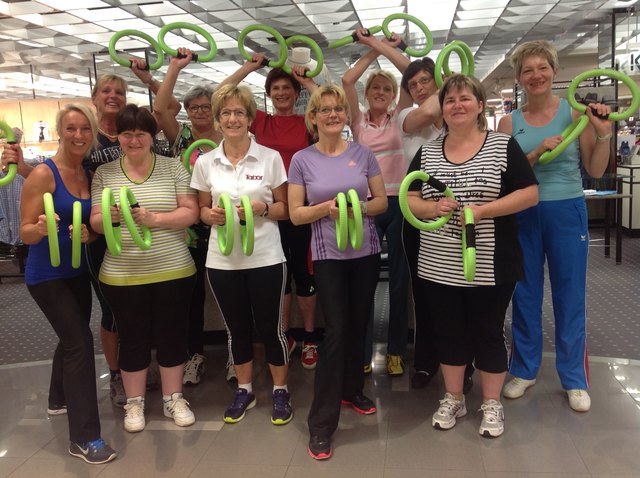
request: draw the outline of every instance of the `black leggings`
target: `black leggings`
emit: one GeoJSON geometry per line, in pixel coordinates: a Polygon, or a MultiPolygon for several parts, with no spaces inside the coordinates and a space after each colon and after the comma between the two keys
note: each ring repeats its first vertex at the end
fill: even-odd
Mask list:
{"type": "Polygon", "coordinates": [[[53,280],[33,285],[28,285],[29,292],[50,323],[59,339],[53,359],[49,405],[67,405],[70,440],[80,444],[97,439],[101,434],[100,422],[98,413],[93,338],[89,325],[91,314],[91,288],[88,275],[84,274],[74,278],[53,280]]]}
{"type": "Polygon", "coordinates": [[[114,312],[120,339],[119,361],[121,369],[128,372],[140,371],[148,367],[151,359],[151,347],[155,344],[157,363],[163,367],[173,367],[184,363],[187,358],[187,344],[189,304],[195,281],[195,274],[186,278],[147,284],[130,286],[113,286],[101,282],[101,287],[114,312]]]}
{"type": "Polygon", "coordinates": [[[315,295],[315,282],[313,274],[309,270],[309,257],[311,237],[311,228],[310,224],[305,224],[296,226],[289,220],[278,221],[282,247],[287,261],[287,270],[285,294],[290,294],[292,290],[291,287],[292,276],[295,281],[296,289],[296,295],[302,297],[309,297],[315,295]]]}
{"type": "Polygon", "coordinates": [[[234,270],[207,269],[209,284],[217,302],[228,333],[228,345],[233,364],[240,365],[249,362],[253,359],[253,327],[255,326],[264,343],[268,363],[275,366],[281,366],[288,363],[287,342],[282,325],[282,307],[285,283],[286,262],[275,265],[250,269],[234,270]]]}
{"type": "Polygon", "coordinates": [[[380,263],[380,255],[376,254],[355,259],[343,260],[326,260],[314,262],[314,268],[319,300],[325,320],[325,337],[318,347],[318,360],[315,373],[314,394],[313,401],[309,412],[308,423],[311,435],[331,436],[337,428],[340,414],[341,399],[350,399],[357,395],[361,395],[364,387],[364,376],[362,362],[366,329],[373,304],[380,263]]]}
{"type": "Polygon", "coordinates": [[[107,249],[104,235],[99,235],[96,241],[86,245],[84,252],[86,255],[87,263],[92,285],[99,302],[102,316],[101,319],[101,327],[110,332],[117,332],[115,320],[111,309],[107,301],[101,288],[101,284],[98,278],[102,262],[107,249]]]}

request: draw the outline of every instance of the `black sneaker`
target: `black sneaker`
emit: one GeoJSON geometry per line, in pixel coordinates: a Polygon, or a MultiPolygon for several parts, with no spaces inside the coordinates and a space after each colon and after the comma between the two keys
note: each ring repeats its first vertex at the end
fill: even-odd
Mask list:
{"type": "Polygon", "coordinates": [[[273,405],[271,419],[272,424],[277,425],[284,425],[290,422],[293,417],[293,411],[290,399],[290,395],[285,389],[278,389],[273,392],[273,405]]]}
{"type": "Polygon", "coordinates": [[[311,457],[317,460],[324,460],[329,458],[332,456],[332,452],[331,443],[329,438],[316,435],[312,435],[309,440],[308,451],[311,457]]]}
{"type": "Polygon", "coordinates": [[[49,404],[48,407],[47,411],[48,415],[52,416],[64,414],[67,414],[67,406],[63,405],[49,404]]]}
{"type": "Polygon", "coordinates": [[[349,399],[344,399],[340,402],[344,405],[348,405],[352,407],[356,412],[367,415],[376,413],[377,410],[372,400],[363,395],[357,395],[349,399]]]}
{"type": "Polygon", "coordinates": [[[425,371],[419,370],[414,373],[411,380],[411,387],[414,389],[421,389],[427,386],[435,375],[425,371]]]}
{"type": "Polygon", "coordinates": [[[115,451],[111,447],[106,444],[102,438],[82,444],[79,444],[74,442],[70,442],[69,451],[71,455],[81,458],[86,462],[90,464],[103,464],[111,461],[115,459],[117,455],[115,451]]]}
{"type": "Polygon", "coordinates": [[[223,418],[225,423],[236,423],[240,421],[244,418],[246,410],[253,408],[256,404],[255,394],[251,393],[248,393],[246,389],[240,388],[235,391],[234,399],[231,405],[226,410],[223,418]]]}

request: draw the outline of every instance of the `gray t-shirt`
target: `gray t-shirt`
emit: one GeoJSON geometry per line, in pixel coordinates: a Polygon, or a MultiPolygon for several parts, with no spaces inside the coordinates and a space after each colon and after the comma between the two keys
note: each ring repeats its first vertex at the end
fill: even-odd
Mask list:
{"type": "Polygon", "coordinates": [[[419,132],[411,134],[404,132],[404,122],[408,114],[419,107],[415,106],[403,109],[399,114],[399,122],[404,153],[406,161],[410,164],[416,154],[420,149],[422,145],[434,140],[438,138],[442,134],[443,130],[432,124],[420,130],[419,132]]]}

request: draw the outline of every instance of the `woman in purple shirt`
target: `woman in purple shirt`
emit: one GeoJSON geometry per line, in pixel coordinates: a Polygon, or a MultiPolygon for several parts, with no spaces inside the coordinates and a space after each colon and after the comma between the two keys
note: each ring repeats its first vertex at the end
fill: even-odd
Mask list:
{"type": "Polygon", "coordinates": [[[361,366],[364,344],[364,335],[376,287],[380,257],[380,245],[372,217],[387,210],[387,200],[381,172],[374,155],[368,147],[345,141],[341,134],[350,117],[349,105],[343,90],[335,85],[326,85],[317,89],[310,98],[305,117],[307,128],[318,137],[318,142],[294,155],[289,171],[289,208],[291,221],[296,225],[310,223],[312,227],[312,256],[319,300],[325,319],[325,337],[318,350],[318,360],[315,377],[314,396],[308,419],[310,432],[309,453],[315,459],[328,459],[332,454],[331,437],[337,428],[341,404],[350,405],[355,411],[365,414],[375,413],[376,408],[373,402],[363,395],[364,379],[361,366]],[[336,195],[354,188],[358,194],[364,221],[362,248],[355,250],[349,243],[343,252],[337,247],[335,221],[340,213],[336,203],[336,195]]]}

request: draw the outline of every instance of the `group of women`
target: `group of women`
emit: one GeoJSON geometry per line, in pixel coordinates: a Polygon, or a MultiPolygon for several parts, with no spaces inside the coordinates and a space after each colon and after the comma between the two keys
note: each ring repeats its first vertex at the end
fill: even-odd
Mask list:
{"type": "MultiPolygon", "coordinates": [[[[248,88],[236,84],[263,63],[258,54],[220,86],[207,104],[207,92],[185,106],[192,115],[210,113],[219,129],[200,128],[194,116],[192,134],[216,139],[220,146],[197,157],[191,178],[180,162],[154,154],[151,143],[159,126],[150,112],[130,104],[119,109],[114,120],[122,154],[96,170],[93,180],[82,168],[82,159],[90,152],[98,128],[91,112],[80,106],[67,106],[58,114],[59,153],[28,176],[23,197],[22,240],[32,246],[26,273],[28,288],[60,337],[61,375],[70,427],[70,453],[95,464],[110,461],[116,454],[100,437],[89,316],[90,295],[83,261],[79,269],[70,268],[71,202],[76,197],[83,206],[82,242],[89,243],[106,228],[118,228],[126,211],[112,205],[104,218],[103,188],[112,188],[116,202],[122,204],[125,184],[138,202],[130,209],[134,223],[151,231],[152,248],[142,251],[125,232],[120,255],[107,248],[99,274],[100,287],[114,314],[120,341],[119,361],[126,395],[124,428],[132,433],[144,429],[145,380],[152,345],[157,348],[165,415],[184,427],[196,420],[181,391],[188,352],[188,323],[181,319],[190,308],[197,271],[184,240],[183,229],[200,221],[202,234],[210,234],[205,257],[206,275],[227,327],[229,351],[239,385],[223,419],[237,424],[256,403],[252,384],[254,327],[264,343],[273,383],[272,424],[285,425],[294,417],[287,381],[290,343],[285,334],[289,267],[294,270],[296,289],[308,332],[313,331],[312,309],[315,289],[325,320],[325,337],[318,347],[313,398],[308,417],[310,456],[319,460],[331,457],[342,404],[362,414],[376,413],[376,404],[364,394],[364,376],[368,362],[364,335],[371,320],[383,236],[389,244],[392,306],[387,362],[389,375],[403,374],[402,356],[406,345],[406,284],[411,276],[416,310],[416,388],[426,385],[440,364],[446,392],[431,420],[434,428],[447,431],[465,414],[466,371],[472,363],[480,371],[482,391],[480,435],[497,438],[504,432],[504,409],[500,400],[507,369],[515,376],[503,390],[506,398],[519,398],[534,382],[540,364],[543,264],[548,259],[557,324],[558,370],[573,410],[589,410],[584,302],[588,230],[580,177],[580,163],[591,176],[601,176],[609,162],[610,107],[595,103],[586,110],[591,123],[575,146],[544,167],[536,163],[541,153],[558,145],[561,131],[573,120],[569,107],[550,92],[558,67],[555,51],[547,41],[526,42],[511,55],[516,77],[527,94],[527,104],[500,122],[499,132],[489,131],[484,114],[486,99],[482,86],[472,77],[454,74],[436,91],[432,61],[424,59],[411,63],[395,50],[399,38],[380,41],[357,30],[358,40],[372,49],[343,77],[344,89],[334,85],[316,85],[297,69],[292,76],[274,68],[267,77],[267,89],[277,113],[271,116],[259,111],[248,88]],[[398,193],[407,171],[424,171],[452,190],[453,196],[419,181],[410,184],[407,202],[413,215],[427,223],[443,216],[451,216],[441,227],[405,236],[404,252],[398,193]],[[349,202],[348,217],[362,217],[362,245],[337,246],[336,221],[342,213],[335,199],[353,188],[359,200],[349,202]],[[390,73],[373,72],[364,90],[370,110],[360,113],[354,84],[379,53],[388,57],[404,74],[398,107],[392,106],[399,87],[390,73]],[[53,269],[49,264],[42,193],[52,192],[59,220],[62,266],[53,269]],[[460,244],[466,216],[475,222],[476,274],[465,278],[460,244]],[[503,332],[506,311],[513,295],[514,342],[510,365],[503,332]],[[301,84],[312,93],[303,117],[292,112],[301,84]],[[255,244],[252,254],[240,245],[248,222],[254,224],[255,244]],[[350,124],[357,142],[345,141],[343,131],[350,124]],[[230,251],[219,248],[220,234],[232,242],[230,251]],[[312,277],[305,257],[310,247],[313,266],[312,277]],[[282,136],[284,130],[295,132],[295,138],[282,136]]],[[[191,52],[184,49],[185,59],[173,59],[158,95],[158,123],[179,141],[178,127],[167,110],[178,73],[188,63],[191,52]]],[[[8,147],[3,159],[14,162],[19,153],[8,147]]],[[[309,334],[305,338],[316,353],[316,343],[309,334]]]]}

